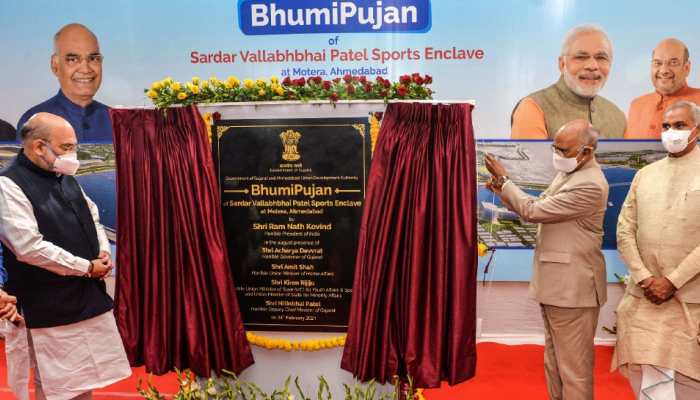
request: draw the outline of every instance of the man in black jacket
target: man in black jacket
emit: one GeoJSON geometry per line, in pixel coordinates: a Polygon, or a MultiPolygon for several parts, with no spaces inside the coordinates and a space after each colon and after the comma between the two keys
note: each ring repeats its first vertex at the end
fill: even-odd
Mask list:
{"type": "MultiPolygon", "coordinates": [[[[54,114],[38,113],[21,128],[22,149],[10,166],[0,173],[0,237],[8,279],[4,287],[8,293],[17,297],[20,310],[26,322],[27,341],[30,357],[34,360],[37,397],[51,399],[90,398],[92,389],[103,387],[129,376],[131,372],[112,312],[113,304],[102,279],[112,268],[109,242],[99,219],[97,207],[84,193],[74,176],[79,165],[75,132],[66,120],[54,114]]],[[[8,357],[8,369],[12,369],[12,360],[8,357]]]]}

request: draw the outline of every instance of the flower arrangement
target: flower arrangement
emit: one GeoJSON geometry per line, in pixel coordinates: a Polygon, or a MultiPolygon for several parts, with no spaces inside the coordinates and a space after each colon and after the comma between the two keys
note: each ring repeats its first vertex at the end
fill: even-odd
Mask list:
{"type": "MultiPolygon", "coordinates": [[[[254,383],[240,380],[234,373],[224,370],[221,376],[205,380],[196,378],[191,371],[177,372],[178,390],[172,398],[174,400],[204,400],[245,399],[278,400],[312,400],[312,397],[307,396],[302,389],[298,377],[293,381],[298,397],[291,393],[291,377],[287,378],[282,389],[276,389],[271,393],[267,393],[254,383]]],[[[363,386],[355,383],[354,388],[344,384],[344,400],[397,400],[401,399],[414,400],[425,400],[421,389],[414,390],[412,380],[409,376],[406,382],[402,382],[398,377],[394,377],[392,393],[377,394],[376,383],[372,381],[363,386]]],[[[165,396],[149,381],[144,388],[140,378],[137,389],[140,395],[147,400],[165,400],[165,396]]],[[[319,376],[318,389],[316,393],[316,400],[332,400],[332,394],[328,383],[323,376],[319,376]]]]}
{"type": "Polygon", "coordinates": [[[262,79],[253,80],[247,79],[241,81],[235,76],[230,76],[224,80],[220,80],[214,76],[207,80],[194,77],[184,84],[169,77],[152,83],[144,92],[158,108],[165,108],[174,104],[185,105],[196,103],[274,101],[295,100],[307,101],[314,100],[328,100],[333,103],[342,100],[370,100],[411,99],[415,100],[432,99],[433,91],[428,87],[433,81],[431,75],[414,74],[401,76],[397,83],[379,76],[372,80],[364,76],[345,75],[344,77],[326,80],[319,76],[306,78],[302,77],[296,78],[286,77],[282,80],[274,76],[268,80],[262,79]]]}

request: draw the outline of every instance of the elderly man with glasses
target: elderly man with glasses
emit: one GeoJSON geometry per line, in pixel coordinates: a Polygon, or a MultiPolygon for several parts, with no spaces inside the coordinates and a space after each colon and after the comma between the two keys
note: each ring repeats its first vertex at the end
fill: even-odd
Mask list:
{"type": "Polygon", "coordinates": [[[54,36],[54,52],[51,58],[51,70],[58,79],[61,88],[55,96],[31,108],[23,114],[18,123],[17,128],[18,133],[30,117],[40,112],[48,112],[62,117],[68,121],[75,131],[77,138],[80,142],[112,142],[112,130],[109,115],[109,107],[93,99],[102,82],[102,63],[103,59],[96,36],[86,27],[80,24],[73,23],[62,27],[54,36]]]}
{"type": "Polygon", "coordinates": [[[599,310],[606,300],[606,278],[605,263],[601,250],[603,231],[603,220],[607,204],[608,184],[594,155],[599,134],[586,120],[574,120],[564,125],[554,136],[552,163],[558,173],[547,189],[539,196],[531,196],[508,179],[505,167],[495,158],[490,155],[486,157],[486,166],[492,175],[487,187],[498,195],[505,206],[526,221],[539,223],[533,265],[533,272],[529,288],[529,296],[540,304],[545,330],[545,372],[549,399],[582,400],[593,400],[594,337],[597,327],[599,310]]]}
{"type": "Polygon", "coordinates": [[[689,87],[687,83],[687,78],[690,72],[691,64],[688,50],[686,45],[678,39],[670,38],[660,42],[652,53],[651,72],[651,78],[655,91],[634,99],[630,105],[627,128],[624,137],[632,139],[661,139],[663,112],[675,103],[684,100],[700,104],[700,89],[689,87]]]}
{"type": "Polygon", "coordinates": [[[622,138],[626,123],[624,113],[612,102],[598,95],[605,84],[612,66],[613,54],[611,42],[603,30],[593,25],[581,25],[573,29],[566,35],[558,61],[558,66],[561,73],[559,80],[555,84],[526,96],[517,103],[511,115],[511,137],[515,139],[552,139],[561,126],[575,119],[584,119],[593,125],[603,138],[622,138]]]}
{"type": "MultiPolygon", "coordinates": [[[[8,371],[17,378],[27,366],[27,354],[34,370],[36,399],[60,400],[92,398],[91,390],[103,387],[130,376],[131,371],[112,311],[113,304],[103,279],[113,268],[108,239],[100,222],[98,208],[84,193],[74,176],[80,164],[77,158],[77,140],[71,125],[59,116],[48,113],[40,113],[30,118],[21,130],[23,148],[9,166],[0,173],[0,236],[8,278],[5,289],[9,295],[16,296],[17,305],[26,324],[6,333],[8,371]]],[[[26,398],[26,389],[10,379],[10,384],[19,398],[26,398]]],[[[16,322],[16,314],[5,317],[16,322]]]]}
{"type": "Polygon", "coordinates": [[[617,340],[611,368],[617,368],[626,376],[639,399],[668,399],[681,400],[700,399],[700,346],[698,342],[698,330],[700,322],[700,237],[697,233],[700,229],[700,177],[697,172],[700,167],[700,151],[697,144],[700,133],[700,107],[689,101],[679,101],[664,112],[662,125],[662,144],[668,153],[667,157],[646,166],[636,173],[618,219],[617,234],[618,250],[630,273],[630,278],[624,295],[617,308],[617,340]]]}

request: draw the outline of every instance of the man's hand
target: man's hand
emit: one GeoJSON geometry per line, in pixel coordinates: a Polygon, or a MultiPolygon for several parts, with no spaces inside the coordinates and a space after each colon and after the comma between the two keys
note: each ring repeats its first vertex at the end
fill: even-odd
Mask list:
{"type": "Polygon", "coordinates": [[[507,176],[507,170],[500,161],[496,159],[496,157],[492,155],[487,153],[484,158],[486,167],[491,174],[497,178],[504,176],[507,176]]]}
{"type": "Polygon", "coordinates": [[[111,264],[111,260],[108,260],[109,265],[102,259],[98,258],[91,261],[91,265],[92,269],[89,275],[90,278],[97,278],[102,279],[112,270],[111,264]]]}
{"type": "Polygon", "coordinates": [[[18,322],[24,319],[22,317],[18,312],[16,305],[17,301],[16,297],[8,294],[2,290],[0,290],[0,320],[8,320],[12,322],[18,322]]]}
{"type": "Polygon", "coordinates": [[[110,253],[109,253],[105,251],[100,251],[98,255],[98,259],[102,260],[104,264],[111,268],[113,267],[112,261],[110,253]]]}
{"type": "Polygon", "coordinates": [[[489,190],[494,193],[499,193],[501,192],[501,188],[496,182],[496,178],[492,175],[489,180],[486,182],[485,187],[489,190]]]}
{"type": "Polygon", "coordinates": [[[639,286],[643,288],[645,296],[648,300],[656,304],[661,304],[671,298],[677,289],[675,287],[666,277],[649,277],[639,283],[639,286]]]}
{"type": "Polygon", "coordinates": [[[649,277],[639,282],[638,285],[639,286],[643,289],[646,290],[651,284],[654,277],[649,277]]]}

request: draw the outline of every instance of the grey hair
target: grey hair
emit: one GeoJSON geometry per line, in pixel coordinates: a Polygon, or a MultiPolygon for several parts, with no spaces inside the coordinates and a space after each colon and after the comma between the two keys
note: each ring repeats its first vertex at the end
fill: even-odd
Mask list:
{"type": "Polygon", "coordinates": [[[602,35],[608,44],[610,51],[610,55],[611,59],[612,57],[613,50],[612,43],[607,34],[600,26],[593,24],[583,24],[575,27],[570,30],[566,35],[562,43],[561,51],[560,55],[564,56],[568,54],[572,43],[579,35],[587,33],[598,33],[602,35]]]}
{"type": "Polygon", "coordinates": [[[66,29],[78,27],[83,29],[95,38],[97,42],[97,36],[88,28],[84,25],[79,23],[71,23],[66,25],[65,25],[58,30],[54,35],[53,40],[53,53],[54,55],[58,54],[58,47],[57,45],[61,35],[63,34],[66,29]]]}
{"type": "Polygon", "coordinates": [[[20,137],[22,141],[34,140],[39,139],[49,140],[51,132],[50,128],[47,123],[42,123],[39,118],[35,118],[37,114],[35,114],[29,118],[25,124],[21,127],[20,132],[20,137]]]}
{"type": "Polygon", "coordinates": [[[700,107],[693,102],[685,100],[681,100],[676,102],[669,107],[665,110],[664,115],[665,115],[672,111],[677,109],[684,108],[690,110],[693,116],[694,121],[694,125],[700,125],[700,107]]]}

